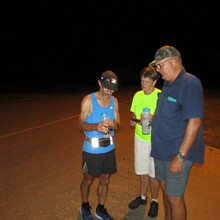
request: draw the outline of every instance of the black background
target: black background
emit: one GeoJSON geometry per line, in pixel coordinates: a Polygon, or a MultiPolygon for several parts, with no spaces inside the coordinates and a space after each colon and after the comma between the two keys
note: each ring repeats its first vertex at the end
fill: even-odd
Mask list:
{"type": "Polygon", "coordinates": [[[139,85],[139,71],[146,66],[153,60],[156,51],[160,46],[171,45],[177,48],[182,54],[183,64],[187,71],[194,74],[200,78],[204,86],[218,86],[218,77],[219,73],[218,62],[220,54],[219,39],[219,15],[217,3],[193,1],[131,1],[125,2],[119,1],[55,1],[40,0],[27,2],[15,1],[4,1],[2,9],[3,9],[1,49],[3,57],[1,61],[1,92],[10,91],[65,91],[97,84],[97,80],[102,72],[109,69],[113,71],[118,75],[121,85],[139,85]]]}

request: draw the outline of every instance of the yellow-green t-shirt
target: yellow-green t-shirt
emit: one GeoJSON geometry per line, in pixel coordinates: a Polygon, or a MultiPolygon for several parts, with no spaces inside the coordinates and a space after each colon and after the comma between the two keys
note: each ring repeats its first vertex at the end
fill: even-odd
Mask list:
{"type": "MultiPolygon", "coordinates": [[[[136,92],[133,98],[131,106],[130,111],[134,113],[136,118],[139,119],[141,118],[141,113],[142,113],[144,108],[149,108],[150,110],[151,115],[155,115],[154,114],[156,107],[158,97],[158,93],[159,93],[162,91],[156,88],[155,89],[151,94],[147,95],[146,96],[143,90],[136,92]]],[[[136,124],[135,131],[135,136],[139,138],[148,142],[151,142],[151,131],[149,135],[148,133],[147,135],[142,133],[142,125],[136,124]]]]}

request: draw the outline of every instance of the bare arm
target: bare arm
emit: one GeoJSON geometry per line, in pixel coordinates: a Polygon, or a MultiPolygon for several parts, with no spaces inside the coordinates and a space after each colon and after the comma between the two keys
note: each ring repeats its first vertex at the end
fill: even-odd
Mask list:
{"type": "Polygon", "coordinates": [[[86,123],[85,121],[88,116],[89,116],[92,111],[92,104],[91,99],[89,95],[88,95],[84,97],[81,103],[81,112],[79,118],[79,126],[80,130],[84,131],[88,131],[97,130],[97,128],[98,124],[92,123],[86,123]]]}
{"type": "MultiPolygon", "coordinates": [[[[183,153],[185,156],[188,153],[194,142],[200,126],[201,126],[202,122],[202,119],[200,118],[190,118],[192,119],[188,119],[188,121],[183,139],[179,148],[179,151],[183,153]]],[[[170,165],[170,172],[175,173],[176,173],[180,172],[182,165],[183,161],[184,160],[177,157],[179,156],[175,156],[171,162],[170,165]]]]}
{"type": "MultiPolygon", "coordinates": [[[[136,122],[132,120],[131,119],[136,119],[136,117],[133,111],[131,114],[130,125],[133,126],[137,125],[135,124],[139,122],[136,122]]],[[[138,123],[141,124],[141,122],[138,123]]]]}
{"type": "Polygon", "coordinates": [[[93,123],[89,123],[85,122],[86,118],[91,114],[92,110],[92,103],[91,99],[89,95],[88,95],[84,97],[81,104],[81,111],[79,119],[79,126],[80,130],[85,131],[89,131],[96,130],[103,133],[108,132],[108,128],[105,126],[109,126],[105,123],[107,122],[93,123]]]}
{"type": "MultiPolygon", "coordinates": [[[[138,124],[142,125],[142,113],[141,115],[140,122],[136,121],[138,122],[131,120],[133,119],[137,119],[133,111],[131,114],[130,125],[132,126],[136,126],[134,125],[138,124]]],[[[154,117],[154,115],[150,115],[150,125],[151,125],[153,117],[154,117]]]]}
{"type": "Polygon", "coordinates": [[[116,130],[121,128],[121,124],[119,110],[118,100],[115,98],[114,97],[115,104],[114,119],[115,119],[112,126],[113,126],[113,129],[116,130]]]}
{"type": "Polygon", "coordinates": [[[116,100],[115,105],[115,122],[107,121],[108,122],[90,123],[85,122],[86,118],[91,114],[92,110],[92,103],[91,99],[89,95],[88,95],[84,97],[81,104],[81,112],[79,118],[79,126],[80,130],[84,131],[88,131],[97,130],[97,131],[105,133],[109,131],[108,130],[107,126],[113,126],[114,129],[119,129],[121,124],[120,121],[120,116],[118,110],[118,103],[116,100]]]}

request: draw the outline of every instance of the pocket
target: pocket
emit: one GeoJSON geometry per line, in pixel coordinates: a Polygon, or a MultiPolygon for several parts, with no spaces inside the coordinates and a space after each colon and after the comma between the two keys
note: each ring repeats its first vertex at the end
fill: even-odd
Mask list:
{"type": "Polygon", "coordinates": [[[102,147],[106,147],[110,145],[110,138],[102,138],[104,139],[99,139],[99,146],[102,147]]]}
{"type": "Polygon", "coordinates": [[[165,99],[164,99],[162,104],[160,114],[165,117],[170,118],[174,116],[178,110],[179,109],[179,105],[176,99],[169,97],[165,99]]]}

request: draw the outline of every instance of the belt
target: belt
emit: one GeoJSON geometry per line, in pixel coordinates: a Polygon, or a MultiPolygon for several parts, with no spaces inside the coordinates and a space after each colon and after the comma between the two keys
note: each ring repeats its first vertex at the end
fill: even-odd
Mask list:
{"type": "Polygon", "coordinates": [[[93,149],[94,148],[101,147],[106,147],[113,143],[113,139],[111,135],[109,138],[88,138],[87,136],[85,140],[92,144],[93,149]]]}

